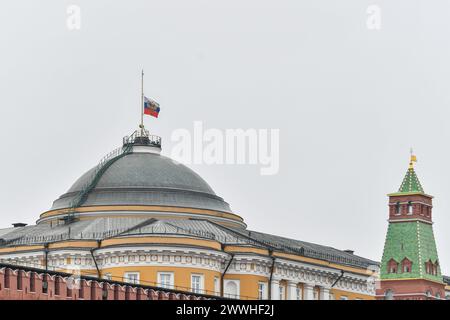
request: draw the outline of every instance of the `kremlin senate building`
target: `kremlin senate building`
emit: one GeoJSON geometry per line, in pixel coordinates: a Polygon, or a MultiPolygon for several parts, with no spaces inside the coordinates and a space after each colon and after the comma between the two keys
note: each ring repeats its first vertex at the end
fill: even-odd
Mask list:
{"type": "Polygon", "coordinates": [[[120,147],[109,154],[95,167],[88,170],[64,193],[56,199],[50,209],[39,216],[36,225],[15,224],[12,228],[0,229],[0,299],[88,299],[92,300],[151,299],[194,299],[345,300],[402,299],[447,299],[450,294],[450,279],[442,275],[432,227],[433,208],[431,195],[426,194],[414,170],[413,157],[399,191],[389,194],[387,234],[383,254],[378,262],[356,255],[350,250],[343,251],[331,247],[254,231],[245,222],[245,213],[235,214],[227,202],[214,192],[210,185],[188,167],[160,154],[162,145],[160,137],[151,135],[143,126],[125,139],[120,147]]]}

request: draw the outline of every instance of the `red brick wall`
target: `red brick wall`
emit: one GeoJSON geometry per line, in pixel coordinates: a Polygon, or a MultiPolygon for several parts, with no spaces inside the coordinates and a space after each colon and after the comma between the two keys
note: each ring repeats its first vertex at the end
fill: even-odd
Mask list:
{"type": "Polygon", "coordinates": [[[398,195],[394,196],[389,196],[389,219],[392,220],[415,219],[419,219],[432,222],[432,200],[429,196],[423,195],[398,195]],[[412,202],[412,213],[411,215],[407,213],[408,202],[412,202]],[[401,214],[399,215],[396,214],[396,210],[397,202],[401,203],[400,204],[401,214]]]}
{"type": "Polygon", "coordinates": [[[380,282],[380,288],[376,291],[377,299],[384,299],[384,295],[387,290],[392,290],[394,294],[394,300],[435,300],[436,295],[439,291],[441,299],[445,299],[445,288],[444,284],[440,284],[435,282],[430,281],[421,279],[415,279],[413,280],[384,280],[380,282]],[[428,297],[424,294],[428,291],[430,291],[432,296],[428,297]]]}
{"type": "Polygon", "coordinates": [[[129,285],[122,283],[107,282],[98,280],[79,278],[75,280],[66,274],[59,274],[54,272],[48,273],[44,271],[34,271],[16,266],[14,267],[0,267],[0,300],[101,300],[105,299],[110,300],[200,300],[214,298],[200,295],[195,295],[188,292],[178,292],[157,288],[153,288],[134,285],[129,285]],[[34,291],[30,289],[32,275],[35,280],[34,291]],[[44,282],[46,278],[47,286],[47,290],[43,290],[44,282]]]}

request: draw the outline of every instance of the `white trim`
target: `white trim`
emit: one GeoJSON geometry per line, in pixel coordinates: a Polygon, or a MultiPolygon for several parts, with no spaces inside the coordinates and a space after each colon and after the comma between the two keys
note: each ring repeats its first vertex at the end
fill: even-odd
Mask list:
{"type": "Polygon", "coordinates": [[[233,298],[240,299],[240,280],[236,279],[225,279],[224,282],[224,296],[227,297],[233,298]],[[233,284],[236,288],[236,293],[233,293],[227,292],[227,289],[229,284],[233,284]]]}
{"type": "Polygon", "coordinates": [[[140,282],[140,273],[138,272],[125,272],[123,277],[123,281],[132,284],[139,284],[140,282]]]}
{"type": "Polygon", "coordinates": [[[201,294],[205,292],[204,280],[204,276],[203,274],[195,273],[191,273],[191,291],[198,294],[201,294]],[[198,284],[198,288],[194,288],[194,277],[198,277],[199,282],[198,284]]]}
{"type": "MultiPolygon", "coordinates": [[[[80,212],[79,215],[85,217],[112,216],[126,216],[130,215],[135,216],[141,216],[145,218],[149,218],[153,215],[157,215],[159,217],[168,217],[170,218],[176,216],[176,217],[199,218],[199,219],[217,221],[220,225],[220,222],[224,222],[236,224],[239,228],[248,228],[245,222],[239,220],[240,217],[235,214],[229,212],[216,210],[212,209],[191,207],[181,207],[183,208],[216,211],[220,213],[223,213],[238,217],[238,219],[229,218],[206,214],[186,213],[179,212],[157,211],[100,211],[84,212],[80,212]]],[[[38,219],[35,224],[40,224],[50,220],[55,220],[68,214],[62,213],[38,219]]],[[[137,205],[140,206],[149,206],[147,205],[137,205]]],[[[54,209],[57,210],[63,210],[61,209],[54,209]]],[[[121,204],[116,206],[122,206],[121,204]]],[[[169,207],[175,207],[174,205],[169,207]]]]}
{"type": "Polygon", "coordinates": [[[268,282],[260,281],[258,281],[258,292],[257,296],[259,300],[264,300],[268,299],[268,282]]]}
{"type": "Polygon", "coordinates": [[[158,272],[157,275],[157,286],[160,287],[168,289],[170,289],[174,288],[175,280],[174,272],[171,272],[165,271],[163,272],[158,272]],[[162,276],[169,276],[169,283],[166,283],[166,281],[162,281],[162,276]]]}

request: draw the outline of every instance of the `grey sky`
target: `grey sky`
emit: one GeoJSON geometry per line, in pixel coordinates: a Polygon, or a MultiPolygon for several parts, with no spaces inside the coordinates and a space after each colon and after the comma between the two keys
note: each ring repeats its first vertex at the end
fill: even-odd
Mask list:
{"type": "Polygon", "coordinates": [[[146,68],[145,92],[161,104],[161,119],[145,119],[152,132],[163,137],[163,153],[170,154],[170,133],[177,128],[192,129],[193,121],[201,119],[208,128],[279,128],[281,136],[280,174],[274,176],[260,176],[256,166],[191,166],[244,218],[251,229],[356,251],[360,255],[380,261],[387,225],[387,193],[397,190],[406,171],[410,146],[418,156],[417,172],[426,192],[434,196],[434,228],[443,272],[450,274],[450,239],[448,230],[450,219],[449,149],[446,143],[450,136],[449,44],[450,2],[353,0],[341,1],[263,1],[259,0],[197,1],[13,1],[2,2],[0,15],[0,129],[3,150],[0,162],[0,228],[18,221],[31,223],[84,172],[96,164],[102,156],[121,144],[121,138],[135,129],[139,120],[140,67],[146,68]],[[81,31],[69,31],[66,26],[66,9],[70,3],[81,7],[81,31]],[[367,30],[367,6],[377,4],[382,10],[381,31],[367,30]]]}

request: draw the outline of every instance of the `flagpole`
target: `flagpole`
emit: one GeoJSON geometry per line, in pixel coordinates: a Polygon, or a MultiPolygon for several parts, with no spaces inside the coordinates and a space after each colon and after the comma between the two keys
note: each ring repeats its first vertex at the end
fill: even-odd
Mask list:
{"type": "Polygon", "coordinates": [[[141,123],[140,125],[141,131],[142,134],[144,126],[143,123],[144,105],[144,101],[143,84],[144,72],[142,68],[141,77],[141,123]]]}

